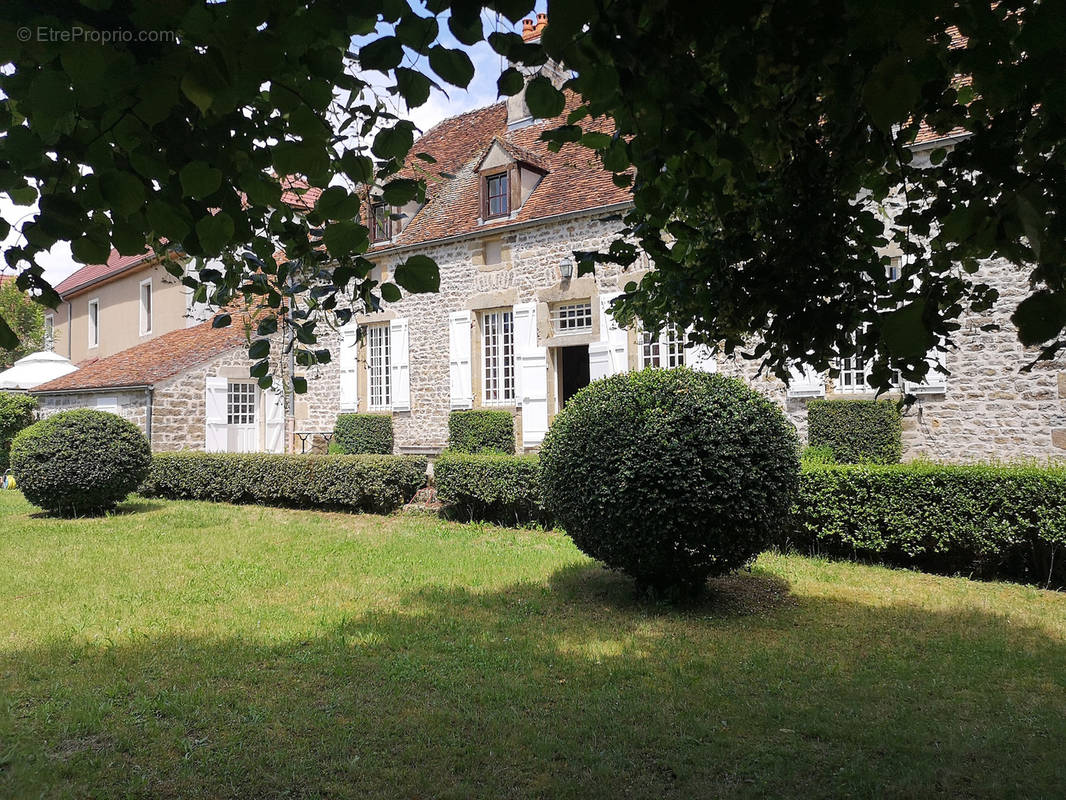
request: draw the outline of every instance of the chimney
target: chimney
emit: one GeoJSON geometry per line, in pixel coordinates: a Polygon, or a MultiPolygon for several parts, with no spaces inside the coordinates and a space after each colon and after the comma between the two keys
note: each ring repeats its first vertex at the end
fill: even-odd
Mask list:
{"type": "MultiPolygon", "coordinates": [[[[525,87],[520,93],[507,99],[508,129],[511,130],[529,125],[534,121],[525,102],[525,87]]],[[[561,88],[569,76],[560,64],[549,60],[546,64],[533,68],[527,68],[514,64],[510,66],[517,66],[523,74],[527,84],[536,75],[546,75],[557,88],[561,88]]],[[[531,19],[522,19],[522,36],[525,43],[535,43],[540,39],[548,19],[546,13],[538,13],[535,21],[531,19]]]]}
{"type": "Polygon", "coordinates": [[[547,13],[538,13],[536,21],[529,19],[524,19],[522,22],[523,27],[522,34],[523,40],[527,42],[534,40],[540,37],[544,28],[547,24],[547,13]]]}

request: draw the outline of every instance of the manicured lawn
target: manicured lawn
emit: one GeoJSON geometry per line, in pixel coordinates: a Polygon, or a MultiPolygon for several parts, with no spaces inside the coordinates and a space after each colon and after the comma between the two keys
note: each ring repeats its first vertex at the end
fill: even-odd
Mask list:
{"type": "Polygon", "coordinates": [[[18,494],[0,492],[0,797],[492,797],[1063,797],[1066,786],[1066,594],[792,557],[763,555],[752,572],[715,584],[712,602],[681,613],[633,601],[626,581],[591,564],[562,535],[447,524],[430,518],[354,516],[189,503],[135,502],[110,519],[72,522],[38,518],[18,494]]]}

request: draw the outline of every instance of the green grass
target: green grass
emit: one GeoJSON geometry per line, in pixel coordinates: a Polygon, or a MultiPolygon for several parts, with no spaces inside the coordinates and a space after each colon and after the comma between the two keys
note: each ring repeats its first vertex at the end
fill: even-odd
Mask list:
{"type": "Polygon", "coordinates": [[[634,601],[628,582],[586,560],[561,535],[445,523],[432,518],[356,516],[191,503],[136,502],[103,520],[63,521],[40,517],[14,492],[0,495],[0,797],[306,798],[441,797],[1063,797],[1066,781],[1066,596],[1015,585],[983,583],[789,556],[764,555],[752,571],[715,583],[708,603],[682,612],[634,601]]]}

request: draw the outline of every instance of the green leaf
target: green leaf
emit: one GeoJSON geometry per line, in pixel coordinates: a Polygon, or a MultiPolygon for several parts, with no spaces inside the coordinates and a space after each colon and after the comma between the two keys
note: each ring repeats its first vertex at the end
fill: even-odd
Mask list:
{"type": "Polygon", "coordinates": [[[400,65],[403,60],[403,47],[399,39],[394,36],[386,36],[371,42],[360,48],[359,53],[359,63],[361,68],[380,71],[386,73],[400,65]]]}
{"type": "Polygon", "coordinates": [[[468,7],[453,7],[448,20],[449,29],[456,39],[462,44],[471,46],[481,41],[483,37],[483,29],[479,7],[472,5],[468,7]]]}
{"type": "Polygon", "coordinates": [[[0,348],[7,350],[12,350],[19,345],[19,338],[4,319],[3,317],[0,317],[0,348]]]}
{"type": "MultiPolygon", "coordinates": [[[[253,364],[249,370],[250,377],[260,378],[265,376],[269,373],[270,367],[269,360],[265,359],[262,359],[253,364]]],[[[254,344],[249,349],[249,358],[256,358],[250,354],[252,349],[255,345],[254,344]]]]}
{"type": "Polygon", "coordinates": [[[1037,346],[1050,341],[1059,335],[1066,323],[1066,295],[1059,293],[1053,293],[1045,289],[1036,292],[1023,300],[1012,315],[1011,320],[1018,329],[1020,342],[1027,346],[1037,346]]]}
{"type": "Polygon", "coordinates": [[[474,65],[468,55],[462,50],[446,48],[437,44],[429,50],[429,62],[432,69],[440,78],[457,87],[466,88],[474,77],[475,71],[474,65]]]}
{"type": "Polygon", "coordinates": [[[197,222],[195,230],[201,246],[206,254],[213,255],[218,254],[230,243],[234,233],[234,221],[227,213],[221,211],[213,215],[211,214],[206,215],[197,222]]]}
{"type": "Polygon", "coordinates": [[[198,107],[202,114],[206,114],[214,102],[214,92],[200,76],[190,71],[183,76],[180,85],[180,89],[185,96],[198,107]]]}
{"type": "Polygon", "coordinates": [[[498,91],[501,96],[514,96],[521,92],[525,84],[524,78],[521,72],[514,67],[508,67],[500,76],[497,81],[498,91]]]}
{"type": "Polygon", "coordinates": [[[328,173],[330,160],[328,145],[321,143],[287,141],[278,144],[274,149],[272,155],[273,165],[280,176],[304,175],[310,178],[324,177],[328,173]]]}
{"type": "Polygon", "coordinates": [[[271,389],[273,385],[273,377],[268,374],[258,377],[257,384],[261,390],[265,391],[271,389]]]}
{"type": "Polygon", "coordinates": [[[105,264],[110,254],[110,248],[106,239],[102,241],[96,237],[88,235],[84,235],[71,242],[71,251],[75,260],[83,264],[105,264]]]}
{"type": "Polygon", "coordinates": [[[395,282],[401,287],[411,293],[430,293],[439,291],[440,281],[440,273],[437,265],[430,257],[423,255],[413,255],[398,266],[395,273],[395,282]]]}
{"type": "Polygon", "coordinates": [[[419,193],[420,186],[418,181],[411,179],[396,179],[383,186],[382,198],[385,203],[391,206],[402,206],[416,199],[419,193]]]}
{"type": "Polygon", "coordinates": [[[307,382],[306,378],[299,376],[293,376],[292,381],[293,391],[297,394],[305,394],[307,391],[307,382]]]}
{"type": "Polygon", "coordinates": [[[250,171],[240,175],[239,186],[247,196],[248,201],[254,205],[276,207],[280,204],[282,192],[278,183],[259,171],[250,171]]]}
{"type": "Polygon", "coordinates": [[[160,200],[153,200],[148,203],[147,218],[152,230],[156,235],[176,242],[185,238],[191,230],[190,221],[183,215],[184,209],[179,210],[170,204],[160,200]]]}
{"type": "Polygon", "coordinates": [[[925,300],[917,300],[884,315],[881,328],[881,335],[886,347],[891,355],[914,359],[924,358],[933,345],[933,338],[923,322],[925,300]]]}
{"type": "Polygon", "coordinates": [[[863,89],[863,102],[875,125],[884,133],[890,134],[893,124],[904,122],[911,114],[919,98],[920,85],[905,58],[900,53],[893,53],[883,59],[873,70],[863,89]]]}
{"type": "Polygon", "coordinates": [[[400,120],[392,127],[381,130],[376,136],[371,149],[373,154],[382,159],[394,158],[402,163],[414,143],[414,124],[407,120],[400,120]]]}
{"type": "Polygon", "coordinates": [[[329,224],[324,230],[323,240],[329,254],[336,258],[356,252],[360,252],[365,249],[369,242],[367,229],[354,220],[345,220],[329,224]]]}
{"type": "Polygon", "coordinates": [[[28,206],[32,205],[36,202],[38,195],[37,189],[32,186],[26,185],[8,191],[7,193],[13,204],[20,206],[28,206]]]}
{"type": "Polygon", "coordinates": [[[400,67],[395,70],[396,85],[397,90],[404,99],[409,108],[415,108],[424,104],[429,99],[432,83],[429,78],[420,72],[409,68],[400,67]]]}
{"type": "Polygon", "coordinates": [[[411,12],[403,16],[395,28],[396,35],[402,44],[420,53],[424,53],[429,45],[437,38],[439,31],[439,25],[435,17],[423,17],[411,12]]]}
{"type": "Polygon", "coordinates": [[[113,170],[109,170],[101,173],[99,177],[101,192],[109,204],[113,214],[122,217],[126,217],[142,208],[145,201],[144,187],[140,179],[130,173],[113,170]]]}
{"type": "Polygon", "coordinates": [[[249,358],[256,359],[265,359],[269,355],[270,349],[270,341],[267,339],[258,339],[251,344],[248,350],[249,358]]]}
{"type": "Polygon", "coordinates": [[[203,199],[217,191],[221,184],[222,178],[222,171],[210,166],[204,161],[192,161],[180,169],[179,176],[183,191],[183,196],[203,199]]]}
{"type": "Polygon", "coordinates": [[[222,328],[230,325],[232,321],[232,316],[227,313],[215,315],[212,321],[212,328],[222,328]]]}
{"type": "Polygon", "coordinates": [[[332,186],[324,190],[316,205],[316,211],[325,219],[331,220],[346,219],[352,219],[358,214],[360,203],[359,196],[349,193],[344,187],[332,186]]]}
{"type": "Polygon", "coordinates": [[[402,295],[399,288],[394,283],[383,283],[380,288],[380,292],[383,300],[387,302],[397,302],[401,299],[402,295]]]}
{"type": "Polygon", "coordinates": [[[610,146],[613,137],[608,134],[600,132],[589,132],[583,134],[580,140],[581,144],[588,148],[597,149],[604,149],[610,146]]]}
{"type": "Polygon", "coordinates": [[[527,85],[525,99],[533,117],[540,119],[550,119],[561,114],[565,106],[565,96],[551,82],[545,75],[538,75],[527,85]]]}

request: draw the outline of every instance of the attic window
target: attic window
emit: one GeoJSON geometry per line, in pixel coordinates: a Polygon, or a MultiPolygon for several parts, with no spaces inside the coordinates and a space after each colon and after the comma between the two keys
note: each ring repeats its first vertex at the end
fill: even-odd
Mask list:
{"type": "Polygon", "coordinates": [[[386,241],[391,238],[391,220],[388,206],[383,202],[377,202],[371,204],[371,213],[370,240],[373,242],[386,241]]]}
{"type": "Polygon", "coordinates": [[[505,216],[510,213],[509,202],[509,177],[507,172],[485,176],[485,219],[505,216]]]}

